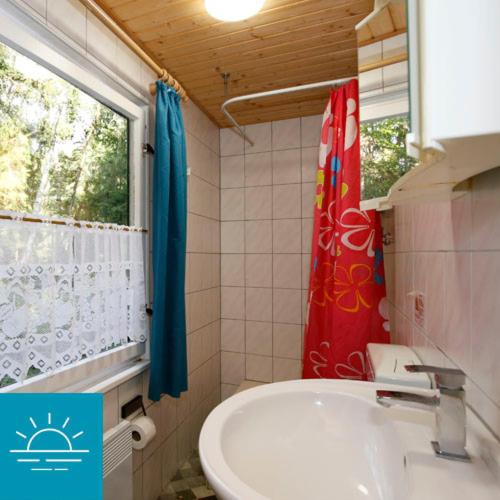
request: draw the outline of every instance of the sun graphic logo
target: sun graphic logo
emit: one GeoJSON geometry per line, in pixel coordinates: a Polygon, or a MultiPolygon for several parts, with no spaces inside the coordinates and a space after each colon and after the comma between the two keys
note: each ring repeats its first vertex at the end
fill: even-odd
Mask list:
{"type": "Polygon", "coordinates": [[[0,500],[103,500],[103,396],[99,394],[52,394],[4,393],[0,392],[0,469],[1,473],[0,500]]]}
{"type": "Polygon", "coordinates": [[[53,423],[52,413],[47,413],[47,423],[39,428],[40,423],[37,424],[33,417],[29,417],[32,433],[30,437],[26,434],[17,430],[15,431],[18,436],[27,442],[25,449],[14,449],[9,452],[18,455],[17,462],[22,463],[30,464],[30,470],[34,472],[65,472],[69,470],[70,465],[77,463],[81,463],[83,459],[83,455],[89,453],[89,449],[75,449],[72,442],[83,435],[85,431],[78,431],[74,435],[68,434],[66,429],[71,419],[67,416],[59,429],[53,423]],[[59,458],[53,458],[53,455],[62,456],[59,458]],[[39,466],[40,463],[45,466],[39,466]],[[36,454],[36,458],[32,457],[36,454]]]}

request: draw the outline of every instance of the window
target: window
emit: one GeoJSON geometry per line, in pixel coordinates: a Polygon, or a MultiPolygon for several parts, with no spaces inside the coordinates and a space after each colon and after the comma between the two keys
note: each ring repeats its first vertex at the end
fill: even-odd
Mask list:
{"type": "Polygon", "coordinates": [[[68,217],[80,220],[108,222],[123,224],[129,224],[128,119],[121,115],[40,65],[5,45],[0,43],[0,209],[21,212],[68,217]]]}
{"type": "Polygon", "coordinates": [[[0,2],[0,15],[5,21],[0,30],[0,212],[0,272],[0,391],[57,392],[71,385],[81,385],[92,376],[118,369],[145,354],[148,329],[144,308],[147,301],[144,264],[148,265],[147,238],[143,232],[115,224],[144,227],[148,220],[148,198],[147,171],[142,150],[147,134],[149,101],[106,67],[76,50],[45,27],[27,20],[15,6],[0,2]],[[60,217],[91,222],[60,225],[60,217]],[[18,212],[35,214],[22,218],[18,212]],[[34,219],[47,223],[27,222],[34,219]]]}
{"type": "Polygon", "coordinates": [[[405,142],[408,131],[408,115],[400,115],[361,123],[361,162],[362,184],[362,200],[386,196],[394,183],[414,166],[415,160],[407,155],[405,142]]]}

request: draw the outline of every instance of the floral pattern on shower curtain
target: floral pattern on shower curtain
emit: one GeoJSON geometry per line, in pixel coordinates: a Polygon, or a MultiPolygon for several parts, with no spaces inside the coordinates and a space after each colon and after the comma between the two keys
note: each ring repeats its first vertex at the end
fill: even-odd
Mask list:
{"type": "Polygon", "coordinates": [[[388,309],[385,286],[380,215],[374,211],[359,210],[360,192],[359,92],[357,80],[352,80],[345,85],[332,91],[323,117],[316,183],[316,194],[314,202],[314,220],[304,348],[303,378],[343,378],[365,380],[367,372],[365,354],[367,342],[389,342],[388,309]]]}

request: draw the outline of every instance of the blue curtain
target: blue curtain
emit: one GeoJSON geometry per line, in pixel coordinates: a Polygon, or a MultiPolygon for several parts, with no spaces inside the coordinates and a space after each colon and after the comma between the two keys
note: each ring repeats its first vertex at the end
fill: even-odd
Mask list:
{"type": "Polygon", "coordinates": [[[158,401],[163,393],[178,398],[182,392],[187,390],[186,324],[185,317],[185,271],[187,211],[187,171],[185,137],[179,97],[173,89],[158,80],[157,84],[154,169],[153,184],[153,305],[149,399],[158,401]]]}

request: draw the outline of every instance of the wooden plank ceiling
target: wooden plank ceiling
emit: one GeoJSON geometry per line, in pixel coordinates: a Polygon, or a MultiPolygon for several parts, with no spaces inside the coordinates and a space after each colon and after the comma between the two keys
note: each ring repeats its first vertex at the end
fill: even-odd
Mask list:
{"type": "Polygon", "coordinates": [[[383,39],[406,32],[406,10],[404,1],[399,0],[389,4],[380,11],[377,16],[358,30],[357,35],[359,46],[365,46],[383,39]]]}
{"type": "MultiPolygon", "coordinates": [[[[184,87],[192,100],[196,103],[221,127],[230,126],[220,110],[221,104],[230,97],[291,86],[356,75],[358,70],[357,61],[357,41],[354,26],[373,10],[373,0],[267,0],[259,14],[245,21],[230,23],[217,21],[206,13],[203,0],[97,0],[98,4],[147,52],[173,75],[184,87]],[[230,73],[228,88],[224,86],[222,73],[230,73]]],[[[328,90],[322,89],[236,104],[230,108],[241,125],[322,113],[328,90]]]]}

